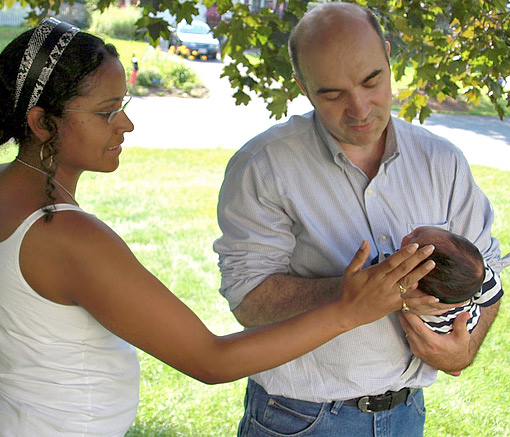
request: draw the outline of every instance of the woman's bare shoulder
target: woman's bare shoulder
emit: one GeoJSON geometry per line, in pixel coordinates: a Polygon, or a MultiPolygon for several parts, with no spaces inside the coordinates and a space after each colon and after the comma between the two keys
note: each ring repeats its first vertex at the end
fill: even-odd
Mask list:
{"type": "Polygon", "coordinates": [[[81,253],[88,248],[89,250],[100,249],[106,249],[109,244],[125,244],[115,231],[94,215],[82,210],[73,210],[55,211],[50,221],[47,221],[43,218],[34,224],[32,232],[33,236],[45,242],[47,246],[50,245],[58,247],[58,251],[70,254],[77,253],[81,253]]]}
{"type": "Polygon", "coordinates": [[[101,276],[106,275],[105,267],[110,265],[109,274],[118,277],[124,269],[132,269],[139,264],[126,244],[110,227],[93,215],[80,210],[55,211],[51,220],[39,219],[28,231],[23,242],[20,255],[21,268],[29,284],[43,296],[58,303],[67,304],[77,303],[81,287],[91,290],[95,288],[95,284],[101,282],[101,276]]]}

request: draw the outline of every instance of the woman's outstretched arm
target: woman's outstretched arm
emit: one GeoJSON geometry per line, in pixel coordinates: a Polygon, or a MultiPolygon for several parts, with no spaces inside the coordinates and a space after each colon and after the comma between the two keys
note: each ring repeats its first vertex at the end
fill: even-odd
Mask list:
{"type": "Polygon", "coordinates": [[[403,279],[409,284],[415,283],[434,267],[430,263],[414,268],[433,251],[431,246],[417,250],[416,244],[406,247],[378,265],[362,269],[370,250],[368,243],[364,242],[345,272],[343,292],[336,301],[272,326],[221,336],[213,335],[195,314],[154,276],[141,265],[120,237],[102,222],[90,215],[72,211],[56,213],[50,224],[41,220],[33,226],[23,243],[21,257],[23,274],[31,286],[41,295],[58,303],[80,305],[90,312],[98,321],[115,334],[178,370],[206,383],[216,383],[230,381],[274,367],[296,358],[337,336],[354,328],[374,321],[401,308],[402,303],[397,282],[403,279]]]}

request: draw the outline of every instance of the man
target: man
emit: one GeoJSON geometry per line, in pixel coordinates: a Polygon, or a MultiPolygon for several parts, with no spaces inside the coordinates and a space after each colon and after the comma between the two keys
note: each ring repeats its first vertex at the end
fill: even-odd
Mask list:
{"type": "MultiPolygon", "coordinates": [[[[488,200],[474,182],[468,165],[461,152],[448,141],[390,115],[391,103],[389,47],[373,14],[353,3],[328,3],[312,9],[295,28],[288,42],[296,79],[315,110],[273,127],[247,143],[230,161],[220,195],[218,214],[223,236],[215,242],[222,274],[222,291],[238,320],[246,327],[266,325],[330,301],[341,292],[341,276],[363,238],[371,242],[371,257],[397,250],[403,237],[421,224],[440,225],[475,242],[488,265],[499,260],[499,244],[490,234],[494,215],[488,200]]],[[[394,314],[340,336],[298,360],[249,378],[246,400],[246,411],[238,432],[243,436],[305,435],[318,436],[422,435],[425,417],[422,388],[435,382],[437,369],[452,373],[469,366],[497,312],[498,304],[483,308],[480,323],[471,335],[466,330],[467,313],[457,317],[451,335],[440,335],[429,330],[415,314],[439,314],[451,306],[438,303],[427,305],[416,304],[420,291],[406,291],[412,284],[401,284],[407,314],[394,314]]]]}

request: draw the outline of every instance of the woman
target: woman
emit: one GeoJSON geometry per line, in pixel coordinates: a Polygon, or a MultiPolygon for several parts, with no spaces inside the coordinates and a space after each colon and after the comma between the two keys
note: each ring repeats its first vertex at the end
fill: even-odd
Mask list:
{"type": "MultiPolygon", "coordinates": [[[[403,307],[398,284],[410,288],[434,266],[430,261],[412,270],[433,251],[432,246],[417,251],[417,245],[410,245],[377,266],[361,269],[370,251],[365,241],[346,271],[342,297],[331,304],[269,328],[219,337],[212,334],[188,308],[140,264],[120,237],[97,218],[80,209],[74,195],[79,177],[84,170],[110,172],[118,167],[124,133],[133,131],[133,125],[125,113],[126,99],[125,73],[114,47],[65,23],[49,19],[16,39],[0,54],[0,91],[2,106],[0,117],[0,145],[13,137],[19,146],[19,154],[15,161],[0,166],[0,387],[0,421],[3,436],[72,434],[110,436],[124,435],[136,415],[139,372],[135,345],[186,374],[208,383],[229,381],[282,364],[353,328],[376,320],[403,307]]],[[[431,297],[417,298],[416,303],[428,303],[431,297]]]]}

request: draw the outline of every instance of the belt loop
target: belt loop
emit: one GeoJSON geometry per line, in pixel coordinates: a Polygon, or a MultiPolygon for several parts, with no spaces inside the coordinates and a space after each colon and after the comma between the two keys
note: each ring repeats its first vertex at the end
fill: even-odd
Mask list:
{"type": "Polygon", "coordinates": [[[343,401],[335,401],[331,403],[333,404],[332,405],[330,411],[332,414],[337,415],[339,411],[343,404],[343,401]]]}
{"type": "Polygon", "coordinates": [[[406,403],[409,402],[409,398],[415,394],[416,394],[419,389],[417,388],[411,388],[410,387],[409,392],[406,398],[406,403]]]}

